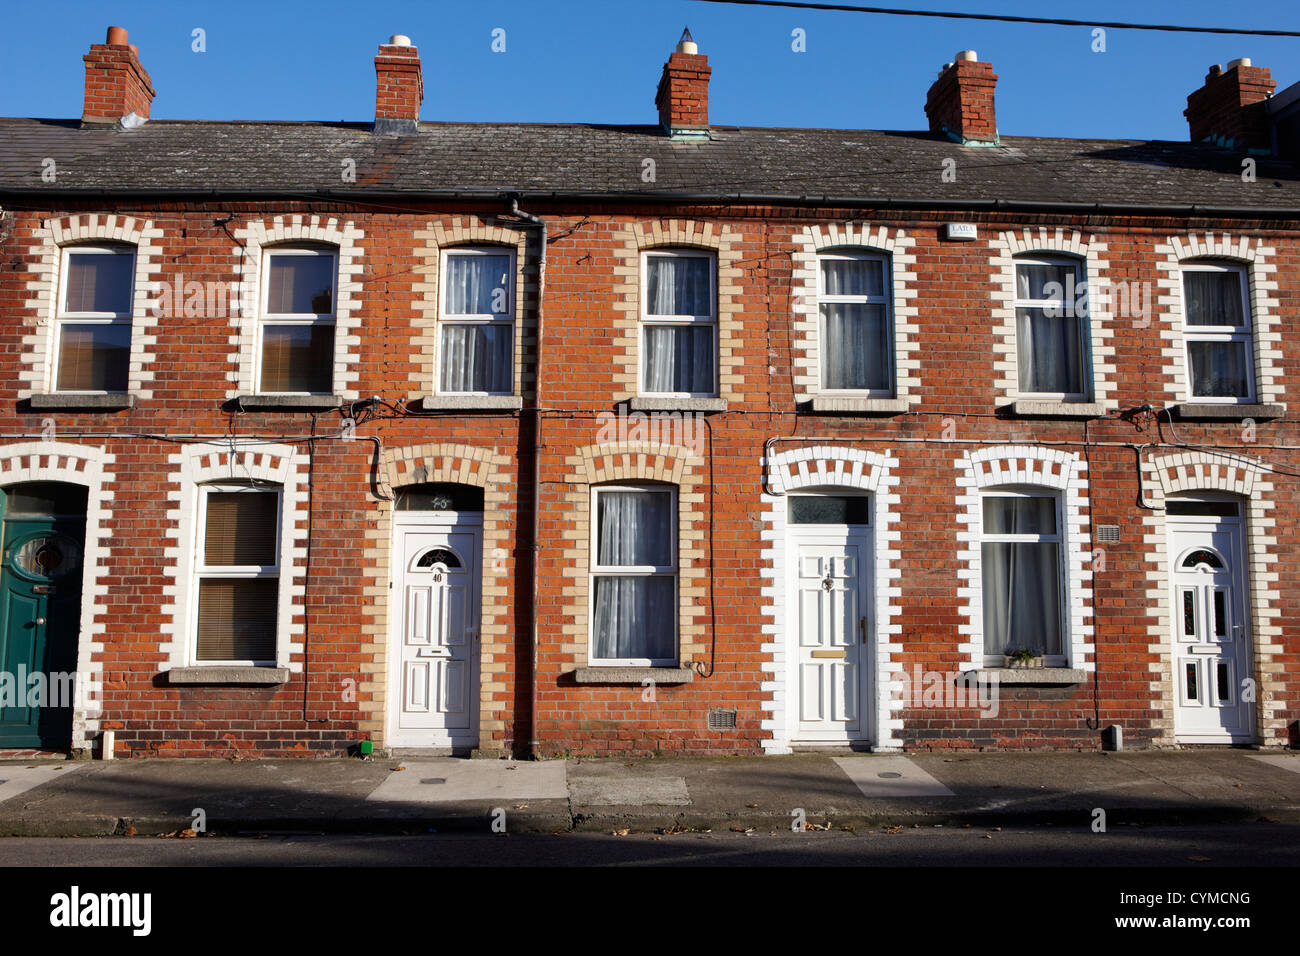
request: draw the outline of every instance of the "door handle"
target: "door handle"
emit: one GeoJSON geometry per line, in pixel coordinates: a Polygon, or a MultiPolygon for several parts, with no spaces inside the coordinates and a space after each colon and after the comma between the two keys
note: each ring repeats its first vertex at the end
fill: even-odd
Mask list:
{"type": "Polygon", "coordinates": [[[859,622],[860,642],[865,644],[867,640],[866,631],[866,620],[865,616],[861,616],[859,622]]]}
{"type": "Polygon", "coordinates": [[[38,626],[42,626],[46,624],[46,617],[37,617],[35,620],[35,624],[38,626]]]}

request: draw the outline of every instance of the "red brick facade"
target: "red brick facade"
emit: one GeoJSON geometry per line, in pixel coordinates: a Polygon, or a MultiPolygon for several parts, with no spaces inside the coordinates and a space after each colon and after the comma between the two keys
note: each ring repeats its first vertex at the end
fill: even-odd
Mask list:
{"type": "MultiPolygon", "coordinates": [[[[1102,727],[1121,725],[1129,746],[1173,745],[1175,682],[1163,644],[1170,611],[1157,600],[1167,560],[1157,504],[1180,487],[1232,491],[1246,482],[1257,743],[1284,746],[1300,715],[1300,433],[1293,421],[1176,421],[1156,411],[1179,403],[1181,330],[1165,290],[1181,259],[1220,258],[1258,265],[1256,358],[1261,405],[1300,402],[1300,353],[1286,338],[1300,309],[1300,220],[972,211],[958,217],[978,230],[974,241],[946,238],[954,213],[873,208],[524,199],[525,211],[544,218],[548,234],[538,367],[536,231],[499,203],[409,200],[388,212],[369,202],[102,200],[68,198],[12,210],[0,236],[0,399],[13,410],[0,437],[0,484],[18,455],[43,457],[54,475],[62,445],[94,448],[105,474],[98,565],[83,586],[97,586],[88,654],[106,679],[102,713],[78,726],[80,746],[113,729],[118,755],[342,755],[363,739],[386,745],[392,495],[403,484],[445,479],[487,490],[489,518],[476,727],[480,751],[552,755],[639,752],[750,753],[790,746],[780,726],[795,691],[774,664],[783,635],[781,481],[845,486],[854,451],[881,473],[872,493],[893,500],[876,550],[877,578],[891,589],[875,624],[877,659],[874,744],[882,749],[1098,748],[1102,727]],[[997,449],[1016,461],[1030,449],[1066,455],[1074,465],[1047,466],[1078,507],[1072,544],[1086,560],[1072,580],[1074,680],[1056,686],[1004,686],[996,718],[964,705],[888,704],[905,674],[972,670],[968,484],[998,466],[970,456],[997,449]],[[189,626],[177,617],[178,553],[196,546],[185,530],[184,447],[210,443],[214,469],[257,452],[263,441],[285,460],[258,464],[296,478],[298,563],[285,580],[295,591],[287,680],[270,686],[175,685],[168,636],[189,626]],[[351,235],[356,343],[346,347],[350,395],[338,410],[245,410],[239,401],[240,323],[210,297],[242,274],[249,224],[278,221],[290,236],[313,224],[351,235]],[[111,411],[38,408],[37,341],[51,318],[40,293],[59,243],[119,237],[128,216],[154,248],[147,302],[171,288],[204,290],[189,308],[177,300],[154,320],[134,407],[111,411]],[[677,489],[679,662],[691,679],[586,683],[591,486],[629,480],[677,489]],[[1106,283],[1147,290],[1147,315],[1097,306],[1090,317],[1101,410],[1075,418],[1006,412],[1008,335],[997,319],[1010,248],[1060,251],[1073,243],[1101,262],[1106,283]],[[894,253],[895,324],[909,324],[909,407],[889,414],[810,411],[802,382],[814,347],[801,330],[808,236],[816,232],[833,248],[881,248],[871,236],[903,236],[894,253]],[[718,266],[720,399],[701,416],[696,444],[609,433],[611,415],[636,396],[640,252],[663,247],[707,250],[718,266]],[[435,231],[443,249],[527,239],[515,308],[522,408],[472,411],[401,404],[429,381],[424,316],[435,231]],[[735,728],[710,729],[712,709],[735,712],[735,728]],[[368,419],[351,399],[381,398],[368,419]]],[[[401,48],[381,47],[378,116],[416,118],[419,97],[385,101],[384,70],[401,48]]],[[[990,78],[987,112],[958,97],[965,136],[995,135],[990,78]]],[[[687,109],[660,92],[677,122],[708,124],[706,100],[687,109]]],[[[952,128],[947,93],[930,119],[952,128]]]]}

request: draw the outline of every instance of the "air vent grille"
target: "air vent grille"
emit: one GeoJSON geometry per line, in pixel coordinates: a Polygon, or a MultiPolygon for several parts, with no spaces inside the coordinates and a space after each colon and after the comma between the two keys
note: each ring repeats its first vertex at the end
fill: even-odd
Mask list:
{"type": "Polygon", "coordinates": [[[735,729],[737,725],[737,711],[717,708],[708,711],[708,730],[722,730],[735,729]]]}
{"type": "Polygon", "coordinates": [[[1119,525],[1096,525],[1096,539],[1101,542],[1106,542],[1110,543],[1119,542],[1121,537],[1119,525]]]}

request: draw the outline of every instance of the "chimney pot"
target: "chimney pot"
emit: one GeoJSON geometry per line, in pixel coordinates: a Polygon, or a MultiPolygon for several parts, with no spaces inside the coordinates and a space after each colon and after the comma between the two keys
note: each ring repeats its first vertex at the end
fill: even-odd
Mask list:
{"type": "Polygon", "coordinates": [[[422,68],[417,49],[407,35],[391,35],[387,44],[381,44],[374,60],[377,80],[374,130],[378,133],[392,133],[413,132],[418,128],[419,114],[424,95],[422,68]]]}
{"type": "Polygon", "coordinates": [[[1202,87],[1188,96],[1184,114],[1188,122],[1191,142],[1211,142],[1233,149],[1266,152],[1272,149],[1272,136],[1266,102],[1276,87],[1267,68],[1253,66],[1250,58],[1242,57],[1228,62],[1226,71],[1217,65],[1211,66],[1202,87]]]}
{"type": "Polygon", "coordinates": [[[974,49],[957,52],[954,62],[946,64],[928,91],[925,109],[931,132],[945,134],[961,144],[993,145],[999,142],[996,120],[994,91],[997,79],[990,63],[978,61],[974,49]]]}
{"type": "Polygon", "coordinates": [[[137,48],[128,42],[127,29],[114,26],[107,29],[105,44],[92,44],[89,51],[83,58],[85,65],[85,88],[82,123],[89,126],[116,126],[135,128],[148,119],[155,94],[149,75],[140,62],[137,48]]]}
{"type": "Polygon", "coordinates": [[[711,72],[706,55],[698,54],[698,47],[687,28],[664,66],[655,99],[661,125],[672,136],[706,136],[709,127],[708,108],[708,88],[711,72]]]}

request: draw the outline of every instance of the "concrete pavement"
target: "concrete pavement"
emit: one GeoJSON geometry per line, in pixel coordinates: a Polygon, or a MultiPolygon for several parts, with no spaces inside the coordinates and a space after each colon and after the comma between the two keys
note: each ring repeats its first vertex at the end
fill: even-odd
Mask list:
{"type": "Polygon", "coordinates": [[[1003,753],[880,755],[808,754],[774,757],[605,758],[528,762],[442,758],[250,761],[162,759],[95,762],[0,761],[0,836],[162,835],[194,828],[217,834],[294,832],[389,833],[528,831],[787,830],[799,819],[816,828],[1044,824],[1088,828],[1102,809],[1108,826],[1248,822],[1300,823],[1300,754],[1202,749],[1181,751],[1106,753],[1003,753]]]}

